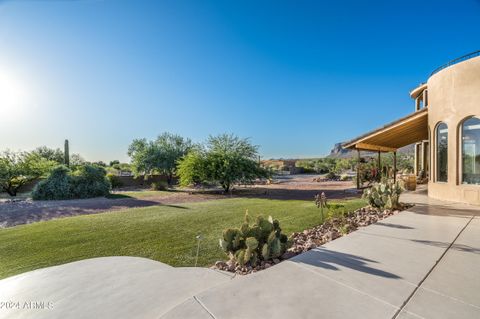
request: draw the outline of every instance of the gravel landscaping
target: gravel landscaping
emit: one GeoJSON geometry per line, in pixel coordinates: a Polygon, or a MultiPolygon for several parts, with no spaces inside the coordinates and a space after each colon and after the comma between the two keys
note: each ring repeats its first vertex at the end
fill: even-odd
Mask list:
{"type": "Polygon", "coordinates": [[[293,257],[304,252],[308,251],[363,227],[370,225],[396,214],[403,210],[410,208],[413,205],[403,204],[401,210],[383,210],[367,206],[345,214],[343,217],[336,217],[327,219],[324,223],[302,232],[294,232],[291,236],[292,245],[280,258],[265,262],[264,260],[257,267],[247,266],[241,266],[233,260],[225,261],[217,261],[212,268],[244,275],[267,269],[282,261],[293,257]]]}

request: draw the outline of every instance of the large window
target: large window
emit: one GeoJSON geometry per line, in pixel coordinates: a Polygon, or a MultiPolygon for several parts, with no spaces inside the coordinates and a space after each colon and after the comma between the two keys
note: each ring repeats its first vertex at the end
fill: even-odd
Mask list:
{"type": "Polygon", "coordinates": [[[448,182],[448,127],[445,123],[441,123],[437,125],[436,134],[436,151],[437,149],[436,158],[436,169],[437,172],[436,177],[436,181],[443,182],[448,182]]]}
{"type": "Polygon", "coordinates": [[[464,121],[461,128],[462,130],[462,182],[465,184],[480,184],[480,118],[473,117],[464,121]]]}

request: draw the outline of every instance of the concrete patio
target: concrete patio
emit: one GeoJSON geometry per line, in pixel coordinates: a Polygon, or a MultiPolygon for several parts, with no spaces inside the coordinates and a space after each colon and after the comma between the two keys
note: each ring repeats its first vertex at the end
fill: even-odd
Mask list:
{"type": "Polygon", "coordinates": [[[0,301],[18,302],[22,305],[26,301],[50,302],[49,307],[42,309],[0,309],[0,318],[246,318],[480,318],[480,210],[476,207],[429,200],[423,192],[404,194],[402,201],[417,202],[416,206],[376,224],[369,226],[261,272],[241,277],[202,268],[174,268],[151,260],[129,257],[97,258],[34,271],[5,279],[0,281],[0,301]]]}

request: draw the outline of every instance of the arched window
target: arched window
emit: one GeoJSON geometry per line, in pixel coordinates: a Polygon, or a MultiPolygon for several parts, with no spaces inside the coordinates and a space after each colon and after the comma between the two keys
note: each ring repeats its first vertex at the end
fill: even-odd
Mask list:
{"type": "Polygon", "coordinates": [[[443,182],[448,182],[448,127],[445,123],[441,123],[437,125],[436,132],[436,174],[436,181],[443,182]]]}
{"type": "Polygon", "coordinates": [[[464,121],[461,127],[462,145],[462,182],[465,184],[480,184],[480,119],[476,117],[471,117],[464,121]]]}

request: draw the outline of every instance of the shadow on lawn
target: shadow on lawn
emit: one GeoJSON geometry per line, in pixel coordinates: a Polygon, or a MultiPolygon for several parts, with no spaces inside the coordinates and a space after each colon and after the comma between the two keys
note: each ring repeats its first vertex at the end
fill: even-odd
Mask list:
{"type": "Polygon", "coordinates": [[[144,200],[131,197],[123,197],[114,200],[107,198],[97,198],[74,200],[44,201],[26,201],[11,203],[5,203],[0,206],[0,228],[5,228],[20,225],[60,218],[82,215],[86,215],[131,208],[137,208],[155,206],[163,206],[181,209],[188,209],[188,207],[171,204],[164,204],[160,201],[144,200]]]}
{"type": "Polygon", "coordinates": [[[379,262],[362,257],[350,254],[327,250],[327,249],[320,247],[309,251],[294,258],[290,259],[290,261],[299,263],[308,264],[313,266],[330,270],[339,270],[339,266],[366,273],[371,275],[395,279],[400,279],[402,278],[392,273],[371,267],[369,264],[374,264],[379,262]]]}
{"type": "Polygon", "coordinates": [[[254,187],[250,188],[238,188],[232,193],[233,197],[257,198],[264,199],[295,200],[303,200],[314,201],[314,197],[319,193],[324,192],[328,199],[341,199],[360,198],[362,195],[351,189],[323,190],[320,185],[317,189],[302,189],[280,188],[254,187]]]}

